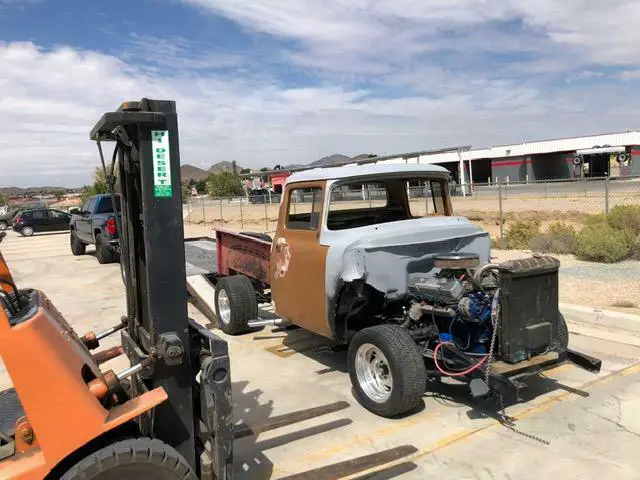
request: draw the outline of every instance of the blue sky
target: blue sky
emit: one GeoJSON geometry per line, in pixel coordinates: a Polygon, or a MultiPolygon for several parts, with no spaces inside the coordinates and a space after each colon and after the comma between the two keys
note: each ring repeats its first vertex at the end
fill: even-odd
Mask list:
{"type": "Polygon", "coordinates": [[[87,131],[104,111],[114,109],[121,101],[146,96],[177,100],[180,118],[182,162],[206,168],[219,160],[235,160],[246,168],[308,162],[328,154],[393,153],[460,144],[482,147],[493,144],[632,129],[637,127],[640,73],[640,31],[628,20],[640,17],[640,4],[633,0],[533,0],[525,3],[518,0],[258,0],[150,0],[99,2],[76,0],[0,0],[0,185],[85,185],[98,161],[95,147],[87,138],[87,131]]]}

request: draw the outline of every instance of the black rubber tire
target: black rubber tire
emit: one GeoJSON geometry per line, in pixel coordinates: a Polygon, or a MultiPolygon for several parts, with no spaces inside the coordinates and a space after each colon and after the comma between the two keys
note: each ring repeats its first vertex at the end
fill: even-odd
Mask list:
{"type": "Polygon", "coordinates": [[[569,333],[568,326],[566,320],[562,314],[559,314],[558,331],[558,340],[559,346],[565,349],[568,348],[569,337],[569,333]]]}
{"type": "Polygon", "coordinates": [[[0,221],[0,231],[3,231],[7,229],[8,227],[8,223],[5,221],[0,221]]]}
{"type": "Polygon", "coordinates": [[[258,306],[256,293],[249,278],[243,275],[235,275],[228,277],[224,277],[218,280],[215,287],[214,302],[216,315],[218,319],[218,326],[225,334],[234,335],[245,333],[249,330],[248,322],[257,318],[258,314],[258,306]],[[225,323],[221,318],[219,310],[219,295],[222,290],[225,291],[229,300],[230,316],[229,322],[225,323]]]}
{"type": "Polygon", "coordinates": [[[101,234],[96,234],[96,258],[100,264],[109,264],[115,262],[115,253],[111,247],[105,242],[101,234]]]}
{"type": "Polygon", "coordinates": [[[405,329],[396,325],[380,325],[366,328],[356,333],[349,344],[348,353],[348,368],[355,398],[364,408],[382,417],[393,417],[414,410],[421,402],[425,391],[426,375],[424,360],[416,344],[405,329]],[[390,397],[385,402],[377,402],[373,400],[364,392],[359,383],[355,368],[356,353],[362,344],[372,344],[382,351],[389,364],[393,380],[393,384],[390,397]]]}
{"type": "Polygon", "coordinates": [[[271,243],[273,240],[271,236],[265,233],[251,232],[240,232],[240,234],[248,236],[265,241],[271,243]]]}
{"type": "Polygon", "coordinates": [[[78,239],[76,233],[72,230],[70,233],[70,245],[71,251],[74,256],[78,256],[86,254],[86,245],[78,239]]]}
{"type": "Polygon", "coordinates": [[[137,438],[116,442],[93,453],[84,458],[62,475],[61,480],[110,480],[133,479],[174,480],[197,480],[197,477],[185,459],[173,448],[157,439],[137,438]]]}
{"type": "Polygon", "coordinates": [[[24,226],[20,232],[21,235],[26,237],[33,236],[33,235],[35,232],[35,230],[30,226],[24,226]]]}

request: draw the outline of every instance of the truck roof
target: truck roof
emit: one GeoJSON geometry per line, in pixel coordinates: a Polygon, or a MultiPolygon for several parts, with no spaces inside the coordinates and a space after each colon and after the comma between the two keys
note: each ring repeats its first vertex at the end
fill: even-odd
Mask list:
{"type": "Polygon", "coordinates": [[[427,164],[367,164],[365,165],[348,165],[336,167],[320,168],[311,169],[294,173],[288,177],[286,183],[314,181],[353,178],[383,176],[393,176],[416,175],[421,176],[427,174],[431,174],[436,177],[444,178],[448,178],[450,172],[445,168],[437,165],[427,164]]]}

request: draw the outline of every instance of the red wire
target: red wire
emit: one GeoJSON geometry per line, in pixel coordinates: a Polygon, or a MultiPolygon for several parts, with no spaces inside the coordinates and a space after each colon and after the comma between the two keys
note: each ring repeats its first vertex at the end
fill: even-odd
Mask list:
{"type": "Polygon", "coordinates": [[[442,368],[440,366],[438,362],[438,353],[441,347],[446,344],[451,344],[451,342],[441,342],[434,348],[434,362],[437,369],[443,374],[447,376],[454,377],[458,377],[467,375],[472,372],[478,368],[486,361],[487,357],[483,357],[479,362],[468,369],[464,371],[460,372],[447,372],[442,368]]]}

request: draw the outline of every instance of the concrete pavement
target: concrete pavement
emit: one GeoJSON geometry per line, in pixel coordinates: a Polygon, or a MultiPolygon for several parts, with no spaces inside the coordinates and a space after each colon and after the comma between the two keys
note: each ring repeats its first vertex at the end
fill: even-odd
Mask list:
{"type": "MultiPolygon", "coordinates": [[[[572,347],[603,359],[602,374],[595,375],[565,364],[530,382],[521,403],[507,397],[507,413],[517,418],[517,428],[551,442],[548,446],[509,430],[497,422],[493,402],[474,403],[469,397],[467,387],[456,382],[430,383],[424,397],[424,406],[412,415],[393,420],[378,418],[360,407],[351,394],[344,350],[333,350],[326,340],[299,329],[286,331],[268,328],[244,336],[226,337],[231,351],[235,423],[252,426],[295,410],[346,402],[349,407],[303,422],[237,440],[235,446],[235,467],[237,479],[405,478],[410,479],[536,479],[553,476],[570,479],[638,478],[640,459],[635,453],[640,445],[640,427],[638,397],[640,393],[640,323],[634,318],[622,318],[568,307],[563,309],[569,323],[572,347]],[[357,463],[372,466],[368,471],[348,475],[357,463]]],[[[118,265],[99,265],[91,254],[76,258],[69,253],[68,234],[19,237],[11,232],[0,248],[13,270],[18,285],[43,289],[80,334],[92,329],[99,330],[117,323],[124,310],[124,293],[118,265]]],[[[211,328],[211,321],[191,306],[190,313],[197,321],[211,328]]],[[[118,370],[126,366],[121,358],[108,365],[118,370]]],[[[0,383],[6,387],[11,382],[4,371],[0,374],[0,383]]]]}

